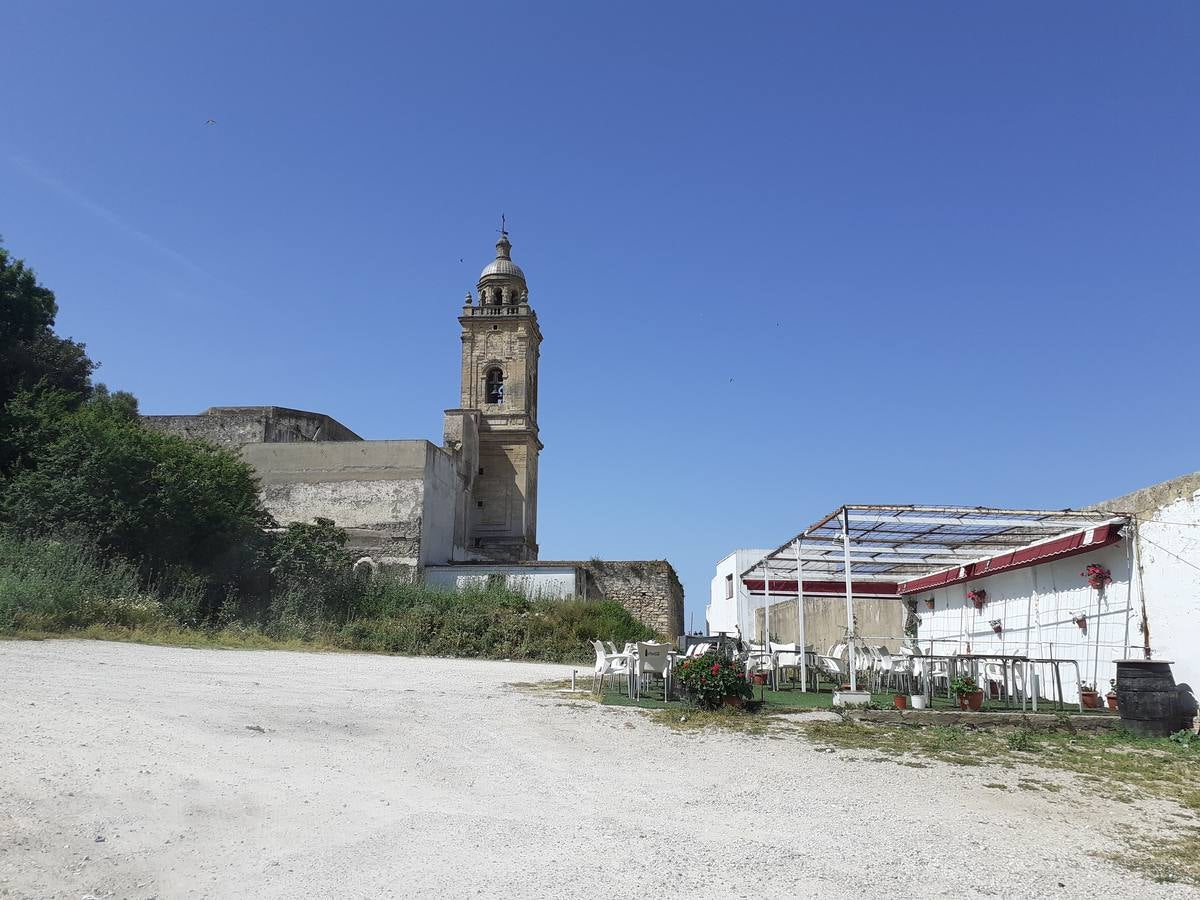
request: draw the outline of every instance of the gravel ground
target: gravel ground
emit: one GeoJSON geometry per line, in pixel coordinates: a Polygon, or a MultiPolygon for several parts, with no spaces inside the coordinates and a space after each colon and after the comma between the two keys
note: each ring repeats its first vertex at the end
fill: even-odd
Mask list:
{"type": "Polygon", "coordinates": [[[680,735],[646,720],[641,713],[513,690],[510,683],[563,677],[568,668],[532,664],[334,654],[180,649],[79,641],[0,642],[0,897],[400,897],[412,895],[565,897],[707,895],[782,897],[993,896],[997,897],[1200,896],[1189,887],[1151,883],[1089,853],[1114,850],[1119,822],[1152,828],[1169,810],[1107,802],[1065,779],[1061,793],[990,790],[984,782],[1015,783],[1020,771],[991,767],[909,768],[862,751],[823,752],[796,733],[766,738],[719,732],[680,735]]]}

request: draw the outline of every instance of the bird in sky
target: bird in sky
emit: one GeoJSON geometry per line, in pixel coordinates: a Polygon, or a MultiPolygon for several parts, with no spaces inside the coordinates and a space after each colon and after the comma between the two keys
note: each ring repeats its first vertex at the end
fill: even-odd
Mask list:
{"type": "Polygon", "coordinates": [[[212,126],[216,124],[217,124],[215,119],[211,118],[207,119],[205,124],[208,126],[212,126]]]}

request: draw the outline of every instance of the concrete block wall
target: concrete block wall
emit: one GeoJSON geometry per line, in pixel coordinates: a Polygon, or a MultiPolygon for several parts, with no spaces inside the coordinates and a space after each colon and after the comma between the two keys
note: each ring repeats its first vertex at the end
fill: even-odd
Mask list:
{"type": "MultiPolygon", "coordinates": [[[[900,598],[890,599],[855,597],[854,602],[854,614],[859,635],[867,643],[886,646],[893,651],[898,651],[903,639],[907,610],[900,598]]],[[[833,646],[844,641],[846,630],[845,598],[805,595],[805,643],[812,646],[819,653],[824,654],[833,646]]],[[[782,643],[798,642],[798,626],[795,597],[772,603],[770,611],[770,631],[772,640],[782,643]]],[[[754,609],[755,625],[753,633],[757,640],[764,632],[765,608],[754,609]]],[[[762,596],[755,596],[754,600],[761,604],[762,596]]]]}

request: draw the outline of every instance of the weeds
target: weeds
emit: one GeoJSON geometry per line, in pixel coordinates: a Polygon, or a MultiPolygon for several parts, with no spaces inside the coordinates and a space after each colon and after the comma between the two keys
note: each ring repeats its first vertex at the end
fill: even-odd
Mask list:
{"type": "Polygon", "coordinates": [[[234,593],[227,596],[215,621],[201,624],[205,583],[182,572],[146,586],[135,565],[70,543],[41,539],[24,540],[0,535],[0,635],[33,637],[68,636],[190,646],[364,651],[399,654],[579,662],[591,659],[587,641],[595,638],[620,642],[652,639],[653,634],[617,602],[533,600],[501,588],[456,592],[385,577],[375,578],[357,594],[345,618],[324,619],[320,611],[327,607],[315,587],[311,597],[300,597],[292,584],[254,617],[234,593]]]}

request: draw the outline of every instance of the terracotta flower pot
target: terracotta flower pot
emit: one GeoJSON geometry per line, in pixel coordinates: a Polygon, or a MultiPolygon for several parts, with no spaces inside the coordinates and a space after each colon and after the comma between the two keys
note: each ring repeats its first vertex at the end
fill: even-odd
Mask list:
{"type": "Polygon", "coordinates": [[[753,684],[761,686],[767,684],[768,680],[768,675],[765,673],[756,673],[758,672],[752,674],[752,678],[753,684]]]}
{"type": "Polygon", "coordinates": [[[979,711],[982,705],[984,695],[982,690],[969,693],[963,693],[958,695],[958,703],[962,711],[979,711]]]}
{"type": "Polygon", "coordinates": [[[733,696],[732,695],[723,697],[723,705],[739,709],[743,708],[744,702],[743,698],[740,696],[733,696]]]}
{"type": "Polygon", "coordinates": [[[893,697],[893,703],[895,708],[901,710],[908,708],[908,696],[904,694],[895,694],[893,697]]]}
{"type": "Polygon", "coordinates": [[[932,610],[935,608],[935,601],[931,599],[926,599],[925,604],[927,609],[932,610]]]}
{"type": "Polygon", "coordinates": [[[1118,710],[1118,700],[1116,692],[1109,692],[1106,696],[1107,708],[1114,711],[1118,710]]]}
{"type": "Polygon", "coordinates": [[[1089,691],[1085,690],[1080,692],[1082,705],[1086,708],[1093,709],[1098,709],[1102,707],[1099,693],[1096,691],[1089,691]]]}

